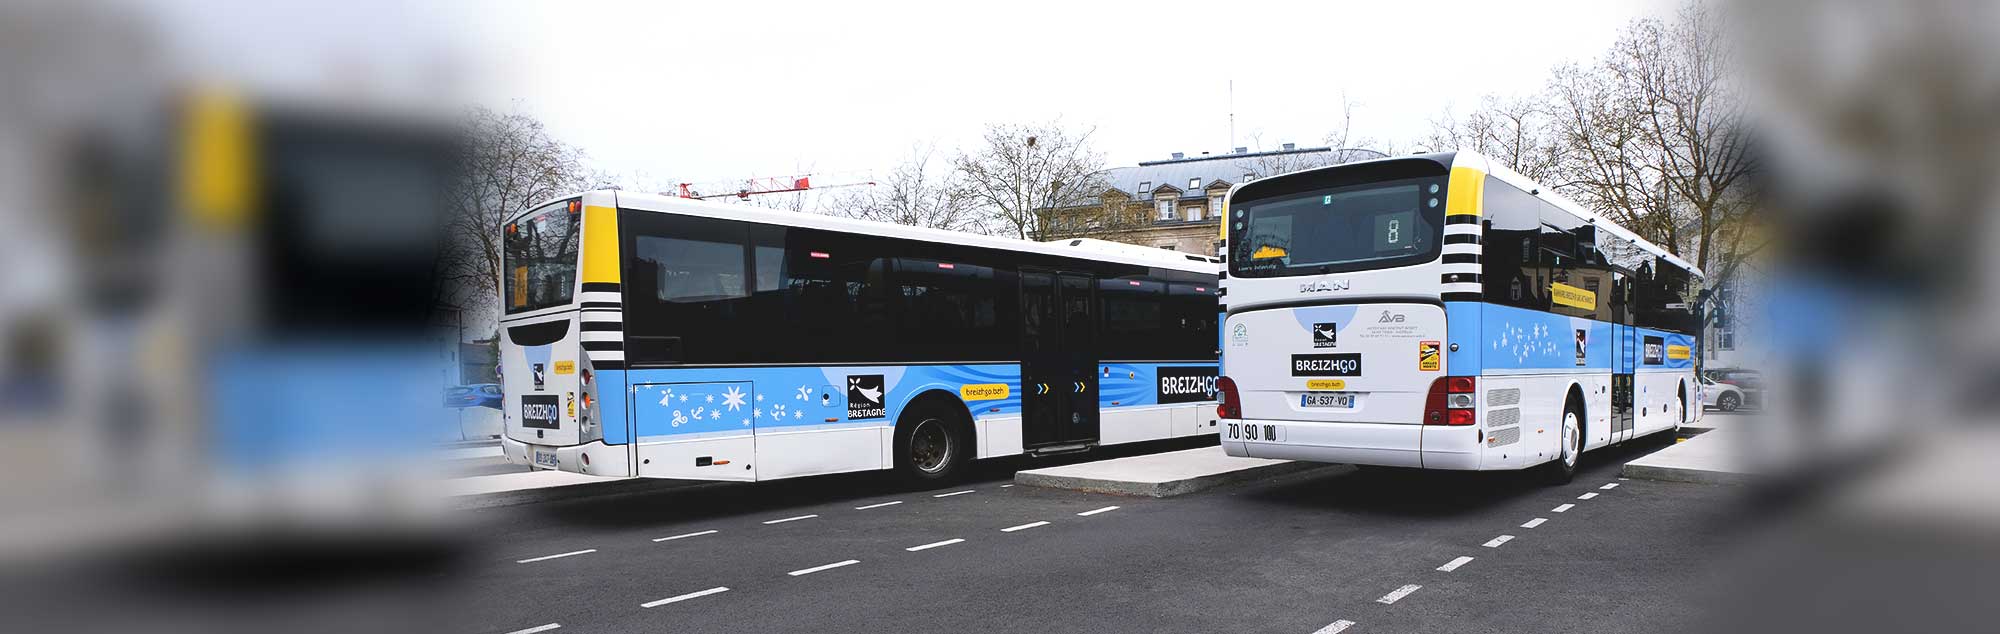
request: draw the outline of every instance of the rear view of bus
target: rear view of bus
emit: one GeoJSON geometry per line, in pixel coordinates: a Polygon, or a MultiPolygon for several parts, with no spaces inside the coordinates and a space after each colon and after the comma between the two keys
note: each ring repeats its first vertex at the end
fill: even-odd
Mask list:
{"type": "MultiPolygon", "coordinates": [[[[502,448],[510,460],[542,468],[615,476],[631,474],[625,447],[604,444],[603,411],[620,405],[600,403],[599,373],[607,373],[612,380],[622,376],[623,362],[618,275],[616,207],[606,194],[596,192],[535,208],[502,226],[503,268],[499,353],[505,423],[502,448]]],[[[601,392],[616,397],[618,389],[601,392]]]]}
{"type": "Polygon", "coordinates": [[[1254,181],[1235,188],[1227,205],[1228,249],[1224,290],[1222,443],[1229,455],[1407,467],[1477,468],[1477,431],[1470,424],[1473,411],[1447,408],[1447,301],[1457,292],[1478,293],[1478,166],[1454,166],[1454,154],[1380,160],[1330,167],[1254,181]]]}

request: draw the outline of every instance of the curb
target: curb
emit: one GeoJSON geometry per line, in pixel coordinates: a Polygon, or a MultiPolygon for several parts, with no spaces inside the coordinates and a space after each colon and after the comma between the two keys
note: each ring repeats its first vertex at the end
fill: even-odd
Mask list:
{"type": "Polygon", "coordinates": [[[1128,481],[1057,475],[1028,471],[1017,472],[1013,481],[1019,485],[1129,496],[1161,498],[1189,494],[1221,486],[1315,469],[1336,466],[1328,464],[1288,461],[1184,479],[1155,482],[1128,481]]]}

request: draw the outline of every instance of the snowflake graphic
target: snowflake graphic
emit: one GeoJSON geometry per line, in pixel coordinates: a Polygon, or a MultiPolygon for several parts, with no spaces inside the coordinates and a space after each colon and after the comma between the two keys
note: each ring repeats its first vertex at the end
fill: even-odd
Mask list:
{"type": "Polygon", "coordinates": [[[730,386],[727,391],[723,394],[725,404],[731,412],[736,411],[744,405],[746,394],[735,386],[730,386]]]}
{"type": "Polygon", "coordinates": [[[720,409],[710,411],[710,419],[718,419],[722,417],[723,413],[720,409]]]}
{"type": "Polygon", "coordinates": [[[705,396],[704,401],[708,403],[714,403],[714,397],[713,393],[705,396]]]}
{"type": "Polygon", "coordinates": [[[681,402],[686,402],[688,397],[685,395],[680,395],[678,399],[681,402]]]}
{"type": "Polygon", "coordinates": [[[751,422],[749,418],[745,418],[740,422],[744,426],[750,426],[751,422]]]}
{"type": "Polygon", "coordinates": [[[753,417],[760,419],[763,417],[763,410],[753,410],[753,417]]]}
{"type": "Polygon", "coordinates": [[[763,402],[765,399],[765,394],[760,393],[755,396],[755,400],[758,402],[763,402]]]}
{"type": "Polygon", "coordinates": [[[803,412],[799,410],[793,410],[793,417],[796,419],[802,419],[803,415],[803,412]]]}

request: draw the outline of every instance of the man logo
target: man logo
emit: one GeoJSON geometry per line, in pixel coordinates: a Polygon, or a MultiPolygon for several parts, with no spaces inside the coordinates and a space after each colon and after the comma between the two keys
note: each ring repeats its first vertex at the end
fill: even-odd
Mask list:
{"type": "Polygon", "coordinates": [[[1328,348],[1337,346],[1337,323],[1327,322],[1323,323],[1315,323],[1312,328],[1313,348],[1328,348]]]}
{"type": "Polygon", "coordinates": [[[847,377],[848,386],[847,417],[852,420],[885,418],[886,413],[883,401],[884,386],[883,375],[851,375],[847,377]]]}

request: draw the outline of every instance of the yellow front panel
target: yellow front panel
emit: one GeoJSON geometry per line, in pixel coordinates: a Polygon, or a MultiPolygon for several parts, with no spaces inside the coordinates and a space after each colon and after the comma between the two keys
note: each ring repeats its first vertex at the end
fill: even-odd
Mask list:
{"type": "Polygon", "coordinates": [[[616,208],[601,206],[587,206],[584,211],[584,226],[580,280],[585,283],[605,282],[616,283],[621,282],[617,212],[616,208]]]}
{"type": "Polygon", "coordinates": [[[1448,216],[1468,215],[1479,216],[1482,212],[1483,186],[1486,175],[1473,167],[1453,167],[1450,174],[1449,188],[1446,212],[1448,216]]]}

